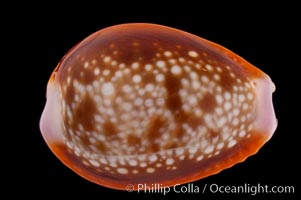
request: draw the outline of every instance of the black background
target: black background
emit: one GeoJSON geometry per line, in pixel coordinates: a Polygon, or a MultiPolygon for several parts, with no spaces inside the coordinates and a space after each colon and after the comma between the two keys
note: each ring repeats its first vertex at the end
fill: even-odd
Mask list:
{"type": "Polygon", "coordinates": [[[9,168],[5,171],[9,177],[6,186],[16,190],[9,195],[21,194],[29,198],[46,196],[55,197],[72,197],[84,196],[88,199],[92,198],[97,199],[117,198],[120,196],[125,199],[145,199],[149,198],[170,199],[296,199],[300,189],[299,179],[300,175],[300,165],[296,162],[300,159],[299,140],[300,128],[298,128],[300,110],[298,93],[300,93],[300,81],[298,69],[300,68],[300,48],[298,44],[297,27],[301,25],[293,5],[283,4],[264,5],[247,3],[243,5],[235,4],[231,5],[215,3],[211,5],[196,4],[185,2],[178,3],[174,2],[164,7],[158,3],[142,2],[135,4],[112,2],[116,5],[83,3],[74,6],[74,4],[66,6],[50,4],[17,5],[19,8],[25,6],[21,13],[13,9],[14,20],[4,20],[9,27],[2,32],[8,33],[8,37],[3,37],[3,43],[9,43],[6,53],[10,61],[5,68],[10,71],[2,74],[10,80],[3,87],[6,99],[12,106],[8,107],[9,111],[5,116],[4,126],[8,125],[7,132],[11,139],[3,140],[3,146],[9,145],[3,153],[4,166],[9,168]],[[252,185],[291,185],[295,187],[295,194],[258,194],[254,196],[247,194],[213,194],[208,191],[204,194],[179,194],[172,193],[165,196],[158,194],[131,193],[106,188],[92,183],[80,177],[63,165],[52,153],[44,142],[39,129],[39,121],[45,102],[46,85],[51,73],[59,61],[70,48],[92,33],[103,28],[113,25],[131,22],[142,22],[155,23],[173,27],[189,32],[222,45],[238,54],[268,74],[276,85],[276,91],[273,96],[274,108],[279,122],[277,130],[269,142],[255,155],[249,158],[244,162],[213,176],[194,182],[201,190],[205,184],[231,185],[242,185],[246,183],[252,185]],[[11,79],[9,74],[15,74],[11,79]]]}

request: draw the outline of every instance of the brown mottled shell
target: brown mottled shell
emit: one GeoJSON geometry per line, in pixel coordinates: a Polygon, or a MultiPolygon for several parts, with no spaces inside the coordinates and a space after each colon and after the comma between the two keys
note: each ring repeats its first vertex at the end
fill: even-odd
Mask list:
{"type": "Polygon", "coordinates": [[[67,53],[53,73],[47,86],[47,101],[40,124],[42,134],[50,148],[62,162],[84,178],[101,185],[118,189],[126,189],[126,185],[131,184],[137,189],[137,184],[141,183],[149,185],[157,183],[167,186],[189,182],[217,173],[238,163],[255,153],[272,135],[277,125],[272,103],[272,92],[276,89],[268,76],[240,57],[225,48],[201,38],[182,31],[154,24],[123,24],[103,29],[86,38],[67,53]]]}

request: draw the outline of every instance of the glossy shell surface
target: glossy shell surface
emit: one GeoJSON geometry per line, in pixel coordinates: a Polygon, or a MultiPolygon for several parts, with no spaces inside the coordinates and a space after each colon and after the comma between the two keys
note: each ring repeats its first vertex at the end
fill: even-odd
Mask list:
{"type": "Polygon", "coordinates": [[[167,186],[189,182],[217,173],[244,160],[249,156],[256,153],[262,145],[270,139],[277,125],[272,102],[272,96],[275,86],[267,75],[234,53],[216,44],[186,32],[163,26],[151,24],[123,24],[100,30],[85,39],[69,51],[57,66],[50,79],[47,88],[47,101],[40,123],[41,132],[49,147],[62,162],[81,176],[97,184],[116,189],[126,189],[127,184],[152,184],[157,183],[167,186]]]}

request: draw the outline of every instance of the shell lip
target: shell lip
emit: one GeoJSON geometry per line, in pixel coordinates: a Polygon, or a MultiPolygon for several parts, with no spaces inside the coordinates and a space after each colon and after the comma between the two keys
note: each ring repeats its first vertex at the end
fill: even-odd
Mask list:
{"type": "Polygon", "coordinates": [[[40,121],[40,129],[43,137],[46,142],[50,148],[51,149],[52,149],[52,145],[50,144],[57,143],[55,144],[62,143],[63,143],[64,139],[63,134],[64,130],[62,121],[61,108],[61,99],[59,93],[58,86],[55,81],[49,81],[47,87],[47,95],[46,93],[47,98],[45,107],[42,114],[40,121]]]}
{"type": "Polygon", "coordinates": [[[256,109],[258,109],[254,112],[258,113],[254,122],[254,126],[258,133],[259,133],[265,136],[268,141],[272,136],[276,129],[278,124],[278,121],[276,117],[274,109],[273,104],[272,96],[276,89],[275,84],[271,81],[270,77],[266,75],[264,78],[256,79],[252,80],[257,94],[257,105],[256,109]]]}

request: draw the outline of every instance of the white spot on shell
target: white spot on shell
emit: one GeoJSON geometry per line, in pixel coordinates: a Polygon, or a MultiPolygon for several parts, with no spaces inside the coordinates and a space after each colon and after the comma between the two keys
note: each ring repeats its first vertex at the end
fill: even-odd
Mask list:
{"type": "Polygon", "coordinates": [[[174,159],[170,158],[169,157],[166,161],[167,166],[168,165],[172,165],[174,163],[174,159]]]}
{"type": "Polygon", "coordinates": [[[193,80],[197,80],[198,78],[198,74],[197,73],[193,71],[194,72],[192,72],[189,74],[191,79],[193,80]]]}
{"type": "Polygon", "coordinates": [[[224,143],[222,142],[217,145],[217,149],[222,149],[224,147],[224,143]]]}
{"type": "Polygon", "coordinates": [[[132,108],[132,104],[127,102],[125,103],[123,103],[122,106],[124,110],[129,112],[129,110],[130,112],[132,108]]]}
{"type": "Polygon", "coordinates": [[[243,103],[243,107],[242,105],[243,110],[247,110],[249,107],[250,106],[246,103],[243,103]]]}
{"type": "Polygon", "coordinates": [[[131,67],[132,65],[132,69],[134,69],[134,70],[139,68],[139,63],[137,62],[133,62],[135,63],[132,63],[131,67]]]}
{"type": "Polygon", "coordinates": [[[165,62],[161,60],[160,60],[156,62],[156,66],[160,68],[164,68],[165,66],[165,62]]]}
{"type": "Polygon", "coordinates": [[[192,88],[196,90],[198,90],[199,89],[201,85],[199,81],[192,81],[192,88]]]}
{"type": "Polygon", "coordinates": [[[222,104],[223,102],[223,97],[220,95],[216,95],[216,97],[215,97],[218,104],[222,104]]]}
{"type": "Polygon", "coordinates": [[[210,82],[209,81],[208,77],[203,75],[201,78],[202,82],[206,84],[210,82]]]}
{"type": "Polygon", "coordinates": [[[178,62],[185,63],[185,59],[182,57],[181,56],[178,60],[180,61],[178,62]]]}
{"type": "Polygon", "coordinates": [[[156,100],[156,104],[159,106],[163,106],[165,102],[165,99],[163,98],[159,98],[156,100]]]}
{"type": "Polygon", "coordinates": [[[239,101],[242,102],[245,100],[245,95],[241,94],[238,96],[239,101]]]}
{"type": "Polygon", "coordinates": [[[250,124],[247,129],[249,132],[253,129],[253,125],[251,124],[250,124]]]}
{"type": "Polygon", "coordinates": [[[236,118],[234,118],[232,122],[233,125],[235,126],[239,124],[239,120],[236,118]]]}
{"type": "Polygon", "coordinates": [[[220,76],[218,74],[214,74],[213,76],[215,80],[219,81],[220,80],[220,76]]]}
{"type": "Polygon", "coordinates": [[[147,166],[148,165],[144,162],[142,162],[138,165],[143,168],[147,166]]]}
{"type": "Polygon", "coordinates": [[[222,71],[223,70],[219,67],[216,67],[216,70],[221,73],[222,71]]]}
{"type": "Polygon", "coordinates": [[[114,93],[114,87],[112,83],[104,83],[102,86],[101,90],[102,94],[106,96],[110,95],[114,93]]]}
{"type": "Polygon", "coordinates": [[[117,61],[115,60],[114,59],[111,63],[111,66],[116,66],[117,65],[117,61]]]}
{"type": "Polygon", "coordinates": [[[94,71],[94,73],[96,76],[100,74],[100,72],[99,68],[95,68],[94,71]]]}
{"type": "Polygon", "coordinates": [[[165,51],[164,54],[164,56],[169,57],[173,54],[169,51],[165,51]]]}
{"type": "Polygon", "coordinates": [[[119,70],[115,72],[115,76],[120,78],[120,77],[124,76],[123,75],[122,71],[119,70]]]}
{"type": "Polygon", "coordinates": [[[224,107],[225,111],[226,111],[230,110],[232,106],[231,103],[227,102],[224,104],[224,107]]]}
{"type": "Polygon", "coordinates": [[[231,94],[229,92],[225,92],[224,96],[226,100],[230,100],[231,98],[231,94]]]}
{"type": "Polygon", "coordinates": [[[122,86],[122,91],[126,93],[128,93],[132,91],[132,89],[129,85],[126,85],[122,86]]]}
{"type": "Polygon", "coordinates": [[[126,65],[124,63],[120,63],[118,67],[121,69],[125,68],[126,65]]]}
{"type": "Polygon", "coordinates": [[[94,160],[89,160],[89,161],[93,166],[98,167],[101,165],[96,161],[94,160]]]}
{"type": "Polygon", "coordinates": [[[240,131],[239,135],[240,137],[244,137],[246,135],[246,131],[245,130],[241,130],[243,131],[240,131]]]}
{"type": "Polygon", "coordinates": [[[154,99],[146,99],[145,102],[145,106],[150,107],[152,107],[154,103],[153,100],[154,99]]]}
{"type": "Polygon", "coordinates": [[[199,156],[198,156],[196,160],[199,161],[201,161],[204,157],[205,156],[201,155],[199,156]]]}
{"type": "Polygon", "coordinates": [[[129,161],[129,165],[132,166],[137,166],[138,164],[138,162],[136,160],[132,159],[130,160],[129,161]]]}
{"type": "Polygon", "coordinates": [[[151,64],[146,64],[145,67],[146,72],[147,71],[151,71],[153,67],[151,64]]]}
{"type": "Polygon", "coordinates": [[[162,74],[157,74],[156,77],[156,81],[158,82],[162,82],[164,79],[164,75],[162,74]]]}
{"type": "Polygon", "coordinates": [[[157,156],[153,154],[153,156],[152,154],[149,158],[149,161],[154,162],[159,158],[157,156]]]}
{"type": "Polygon", "coordinates": [[[228,144],[228,148],[231,148],[232,147],[237,143],[236,140],[231,140],[228,144]]]}
{"type": "Polygon", "coordinates": [[[214,147],[215,146],[211,145],[207,147],[206,148],[204,151],[205,154],[209,154],[209,153],[213,152],[214,148],[214,147]]]}
{"type": "Polygon", "coordinates": [[[146,169],[147,173],[151,173],[155,172],[155,169],[153,168],[148,168],[146,169]]]}
{"type": "Polygon", "coordinates": [[[191,95],[188,97],[188,100],[189,104],[193,106],[197,104],[197,100],[195,96],[191,95]]]}
{"type": "Polygon", "coordinates": [[[109,56],[105,56],[103,60],[106,64],[107,63],[111,61],[111,57],[109,56]]]}
{"type": "Polygon", "coordinates": [[[119,174],[128,174],[128,169],[124,168],[118,168],[117,171],[119,174]]]}
{"type": "Polygon", "coordinates": [[[247,95],[247,98],[250,100],[254,99],[253,98],[253,94],[249,92],[247,95]]]}
{"type": "Polygon", "coordinates": [[[222,117],[218,120],[217,125],[219,128],[220,128],[224,126],[227,121],[227,118],[226,117],[222,117]]]}
{"type": "Polygon", "coordinates": [[[240,112],[238,108],[235,108],[233,111],[233,115],[236,116],[238,116],[240,112]]]}
{"type": "Polygon", "coordinates": [[[194,51],[189,51],[188,54],[189,56],[194,58],[198,57],[198,53],[194,51]]]}
{"type": "Polygon", "coordinates": [[[134,83],[139,83],[141,80],[141,76],[136,74],[137,75],[134,75],[132,79],[134,83]]]}
{"type": "Polygon", "coordinates": [[[194,146],[193,147],[189,147],[189,153],[191,154],[195,154],[196,153],[198,149],[194,146]]]}
{"type": "Polygon", "coordinates": [[[207,64],[206,63],[205,68],[209,71],[213,71],[213,67],[211,65],[207,64]]]}
{"type": "Polygon", "coordinates": [[[135,99],[134,103],[137,107],[138,106],[142,105],[143,101],[141,98],[136,98],[138,99],[135,99]]]}
{"type": "Polygon", "coordinates": [[[149,92],[153,91],[154,89],[154,85],[150,83],[146,85],[145,90],[149,92]]]}
{"type": "Polygon", "coordinates": [[[110,71],[107,69],[106,69],[101,73],[105,76],[106,76],[110,74],[110,71]]]}
{"type": "Polygon", "coordinates": [[[182,148],[177,148],[176,151],[176,155],[178,155],[179,156],[184,154],[184,149],[182,148]]]}
{"type": "Polygon", "coordinates": [[[176,75],[177,75],[181,74],[182,70],[178,65],[174,65],[173,67],[172,65],[171,72],[176,75]]]}
{"type": "Polygon", "coordinates": [[[87,69],[89,65],[89,62],[85,62],[84,64],[84,68],[87,69]]]}

